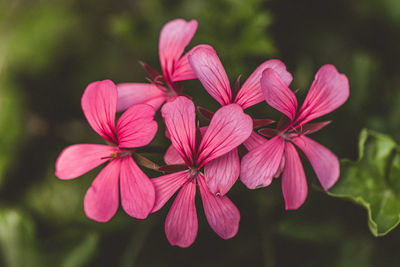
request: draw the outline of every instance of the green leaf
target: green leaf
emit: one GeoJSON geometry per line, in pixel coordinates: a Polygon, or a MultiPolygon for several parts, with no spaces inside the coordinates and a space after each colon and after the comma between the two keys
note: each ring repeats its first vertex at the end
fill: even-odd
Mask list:
{"type": "Polygon", "coordinates": [[[12,209],[0,209],[0,246],[1,258],[0,264],[3,263],[8,267],[29,266],[43,266],[40,262],[35,235],[34,223],[30,217],[20,211],[12,209]]]}
{"type": "Polygon", "coordinates": [[[345,159],[341,161],[341,177],[335,186],[328,191],[328,194],[335,197],[340,197],[349,199],[365,207],[368,212],[368,224],[371,231],[375,236],[381,236],[385,235],[398,225],[400,221],[400,150],[398,146],[389,136],[364,129],[360,134],[359,145],[359,159],[355,162],[345,159]]]}

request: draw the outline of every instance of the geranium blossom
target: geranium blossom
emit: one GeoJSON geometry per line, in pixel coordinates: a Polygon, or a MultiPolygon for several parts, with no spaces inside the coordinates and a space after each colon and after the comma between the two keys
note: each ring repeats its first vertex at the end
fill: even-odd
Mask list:
{"type": "Polygon", "coordinates": [[[240,105],[243,109],[247,108],[263,101],[264,97],[261,90],[260,81],[263,70],[267,68],[271,68],[275,70],[287,86],[292,82],[292,75],[286,70],[286,66],[279,60],[274,59],[265,61],[254,71],[240,88],[237,92],[232,92],[229,80],[222,64],[215,50],[210,45],[198,45],[192,49],[189,53],[188,59],[193,71],[208,93],[223,106],[233,103],[240,105]]]}
{"type": "Polygon", "coordinates": [[[287,116],[290,121],[280,125],[277,130],[267,129],[259,131],[272,139],[262,142],[243,157],[241,167],[241,180],[248,188],[252,189],[269,185],[274,177],[278,177],[282,171],[282,189],[287,209],[297,209],[303,204],[307,195],[307,184],[303,168],[298,154],[294,145],[302,150],[310,162],[322,186],[326,190],[333,186],[339,177],[340,169],[338,158],[329,150],[320,144],[305,136],[319,130],[329,122],[307,123],[334,110],[343,104],[349,96],[349,84],[346,76],[339,73],[333,65],[324,65],[317,73],[301,109],[297,111],[298,106],[296,97],[274,69],[267,69],[262,73],[261,87],[267,103],[287,116]]]}
{"type": "Polygon", "coordinates": [[[117,110],[120,111],[125,109],[134,104],[141,103],[146,103],[151,105],[157,110],[167,98],[181,94],[181,88],[175,82],[196,78],[188,62],[187,54],[181,56],[185,48],[189,43],[193,37],[197,29],[198,24],[196,20],[192,20],[188,22],[182,19],[175,19],[165,24],[161,31],[159,41],[159,55],[162,72],[162,76],[153,69],[145,64],[145,67],[153,77],[154,81],[151,83],[124,83],[118,84],[118,101],[117,110]]]}
{"type": "MultiPolygon", "coordinates": [[[[285,66],[281,61],[273,59],[265,61],[254,71],[240,88],[236,88],[232,92],[230,83],[224,68],[215,50],[210,45],[198,45],[189,53],[188,60],[195,74],[209,94],[223,106],[235,103],[244,109],[254,105],[264,100],[260,85],[262,71],[267,68],[271,68],[275,70],[288,86],[292,80],[291,74],[287,71],[285,66]]],[[[205,166],[205,173],[211,173],[206,178],[207,185],[214,194],[226,194],[237,180],[240,173],[240,163],[237,148],[223,156],[211,162],[205,166]],[[213,179],[216,173],[223,172],[220,166],[229,166],[230,172],[226,172],[223,179],[213,179]]],[[[246,147],[254,143],[253,139],[257,140],[257,136],[254,132],[249,140],[244,143],[246,147]]],[[[272,122],[271,120],[262,120],[264,126],[272,122]]],[[[239,85],[235,83],[235,88],[239,85]]],[[[255,124],[256,127],[260,127],[255,124]]]]}
{"type": "Polygon", "coordinates": [[[154,108],[146,104],[135,104],[122,114],[115,127],[115,118],[117,102],[117,87],[111,80],[92,82],[84,92],[81,103],[83,111],[91,127],[104,139],[113,145],[79,144],[70,146],[63,150],[56,162],[56,176],[61,179],[73,179],[108,161],[109,162],[93,181],[84,198],[84,209],[87,216],[92,219],[101,222],[105,222],[111,219],[118,209],[119,203],[119,189],[120,187],[122,207],[130,216],[141,219],[146,218],[153,208],[155,197],[154,188],[149,178],[144,174],[131,157],[131,152],[133,148],[145,146],[152,140],[157,130],[157,124],[153,119],[155,112],[154,108]]]}
{"type": "MultiPolygon", "coordinates": [[[[180,96],[163,106],[161,111],[173,146],[176,153],[170,163],[184,163],[182,170],[177,172],[152,179],[157,194],[153,211],[157,211],[181,188],[166,218],[165,227],[166,236],[170,243],[182,247],[189,247],[194,241],[198,230],[195,202],[196,187],[199,186],[207,221],[215,232],[221,237],[225,239],[231,238],[237,233],[240,216],[239,212],[233,203],[225,196],[217,196],[211,193],[206,183],[207,177],[210,173],[202,173],[201,168],[211,161],[220,157],[235,148],[248,138],[252,130],[252,119],[236,104],[227,105],[218,110],[213,117],[208,127],[204,132],[202,139],[196,126],[195,115],[195,108],[193,102],[184,96],[180,96]]],[[[225,172],[213,173],[215,179],[223,179],[225,172]]]]}

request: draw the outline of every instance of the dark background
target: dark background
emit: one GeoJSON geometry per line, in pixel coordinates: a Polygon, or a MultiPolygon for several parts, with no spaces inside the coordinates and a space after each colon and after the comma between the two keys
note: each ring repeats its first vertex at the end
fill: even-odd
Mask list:
{"type": "MultiPolygon", "coordinates": [[[[309,185],[309,195],[304,205],[296,211],[285,211],[279,179],[267,188],[250,191],[239,182],[228,195],[241,211],[240,229],[236,237],[226,241],[219,238],[207,224],[200,201],[197,206],[199,229],[196,241],[190,248],[184,249],[170,246],[164,234],[164,221],[170,205],[145,220],[132,219],[120,209],[115,217],[107,224],[95,223],[84,216],[83,197],[100,168],[72,181],[60,181],[54,175],[55,160],[64,147],[77,143],[99,143],[103,142],[87,124],[80,107],[80,99],[85,87],[92,81],[110,79],[116,82],[145,82],[146,75],[137,62],[141,59],[158,69],[158,34],[164,23],[175,18],[197,19],[200,27],[188,48],[203,42],[214,46],[232,82],[242,73],[245,79],[263,61],[273,58],[281,59],[295,78],[290,88],[303,100],[319,66],[332,63],[350,80],[350,99],[340,108],[323,118],[334,120],[330,125],[311,136],[342,158],[357,159],[358,132],[365,127],[388,134],[399,142],[400,118],[400,0],[351,0],[323,1],[272,0],[166,1],[156,0],[84,1],[74,0],[56,1],[0,0],[0,266],[297,266],[399,266],[400,231],[395,229],[384,237],[376,238],[368,230],[366,210],[346,200],[332,198],[321,191],[309,163],[304,162],[309,185]]],[[[193,96],[195,103],[215,110],[217,104],[205,91],[197,80],[185,83],[185,92],[193,96]]],[[[263,102],[249,110],[255,117],[279,119],[279,115],[263,102]]],[[[166,149],[168,145],[161,128],[152,144],[166,149]]],[[[161,165],[164,149],[155,154],[145,154],[161,165]]],[[[160,174],[148,172],[151,178],[160,174]]]]}

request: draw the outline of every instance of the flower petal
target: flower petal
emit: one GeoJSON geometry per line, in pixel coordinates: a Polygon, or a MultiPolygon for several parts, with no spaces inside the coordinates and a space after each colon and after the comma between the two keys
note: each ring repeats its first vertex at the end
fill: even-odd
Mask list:
{"type": "Polygon", "coordinates": [[[162,107],[161,112],[165,123],[167,128],[170,135],[170,139],[172,143],[178,152],[188,165],[193,163],[193,153],[195,153],[195,140],[196,136],[195,115],[195,108],[193,102],[189,99],[183,96],[179,96],[173,100],[168,102],[162,107]]]}
{"type": "Polygon", "coordinates": [[[241,165],[241,169],[240,178],[243,183],[250,189],[255,189],[255,188],[268,186],[272,181],[273,176],[275,175],[279,168],[283,153],[284,152],[285,142],[281,137],[277,136],[267,141],[262,145],[254,149],[249,152],[242,158],[241,165]]]}
{"type": "Polygon", "coordinates": [[[324,190],[327,190],[334,185],[339,178],[340,172],[340,166],[338,158],[328,149],[320,144],[309,138],[305,136],[300,136],[292,139],[293,143],[299,147],[304,153],[307,157],[311,164],[324,190]]]}
{"type": "Polygon", "coordinates": [[[175,19],[165,24],[162,29],[160,33],[159,42],[159,51],[160,61],[164,76],[168,81],[173,76],[176,66],[185,48],[189,43],[193,37],[197,29],[198,24],[196,20],[192,20],[188,22],[182,19],[175,19]]]}
{"type": "Polygon", "coordinates": [[[121,159],[120,183],[121,191],[121,202],[122,206],[126,213],[135,218],[141,219],[145,219],[152,210],[155,200],[155,191],[152,183],[150,180],[137,165],[134,161],[131,156],[121,159]]]}
{"type": "Polygon", "coordinates": [[[207,45],[197,45],[192,51],[188,57],[192,69],[208,93],[222,105],[226,105],[231,103],[232,98],[232,94],[229,81],[227,75],[223,66],[215,51],[211,46],[207,45]]]}
{"type": "Polygon", "coordinates": [[[132,106],[122,114],[118,121],[117,126],[117,132],[119,147],[124,148],[128,148],[141,147],[149,144],[154,137],[157,131],[157,123],[154,119],[155,110],[152,106],[145,104],[137,104],[132,106]]]}
{"type": "Polygon", "coordinates": [[[269,141],[255,132],[253,130],[249,138],[243,143],[246,148],[250,151],[260,146],[266,142],[269,141]]]}
{"type": "Polygon", "coordinates": [[[118,95],[117,107],[117,111],[121,111],[125,110],[131,106],[135,104],[148,104],[152,106],[157,110],[162,104],[166,98],[166,89],[159,85],[147,83],[122,83],[117,85],[118,95]]]}
{"type": "Polygon", "coordinates": [[[243,109],[247,108],[261,102],[265,100],[264,96],[261,89],[260,78],[261,80],[262,73],[266,68],[270,68],[274,70],[280,77],[286,86],[289,86],[292,80],[292,75],[287,71],[284,63],[279,60],[273,59],[264,62],[255,70],[245,82],[236,96],[235,103],[241,105],[243,109]]]}
{"type": "Polygon", "coordinates": [[[153,184],[156,194],[154,206],[151,212],[155,212],[159,210],[186,181],[188,181],[188,171],[181,171],[174,173],[169,174],[156,178],[150,180],[153,184]]]}
{"type": "Polygon", "coordinates": [[[290,143],[286,141],[285,148],[285,165],[282,176],[282,189],[285,202],[286,209],[298,209],[304,202],[307,196],[308,189],[303,167],[297,152],[294,146],[290,143]]]}
{"type": "Polygon", "coordinates": [[[240,172],[240,165],[238,153],[236,148],[229,152],[211,161],[206,164],[204,169],[206,182],[209,189],[211,193],[224,196],[230,189],[236,181],[239,176],[240,172]]]}
{"type": "Polygon", "coordinates": [[[185,162],[180,155],[173,145],[170,145],[167,150],[164,156],[164,160],[167,165],[174,165],[181,164],[185,164],[185,162]]]}
{"type": "Polygon", "coordinates": [[[176,63],[174,72],[171,78],[172,83],[173,82],[187,80],[193,79],[197,78],[195,73],[193,72],[192,68],[189,63],[188,56],[192,53],[193,49],[189,50],[184,56],[180,58],[178,62],[176,63]]]}
{"type": "Polygon", "coordinates": [[[108,80],[98,81],[92,83],[87,86],[81,100],[81,105],[84,113],[89,123],[94,130],[101,136],[108,141],[116,144],[117,140],[115,134],[115,117],[117,101],[117,90],[116,86],[112,81],[108,80]]]}
{"type": "Polygon", "coordinates": [[[194,181],[190,181],[185,184],[180,191],[177,196],[167,216],[165,224],[165,230],[167,238],[171,245],[176,245],[183,248],[190,246],[194,241],[196,237],[198,228],[198,224],[195,203],[196,185],[194,181]]]}
{"type": "Polygon", "coordinates": [[[246,140],[251,135],[253,122],[250,116],[244,113],[240,106],[236,104],[231,104],[226,106],[225,106],[216,111],[204,135],[199,147],[198,155],[198,162],[199,166],[202,166],[208,162],[225,154],[238,146],[246,140]]]}
{"type": "Polygon", "coordinates": [[[231,238],[235,236],[238,230],[240,218],[240,213],[236,206],[232,203],[228,197],[224,196],[217,196],[212,194],[208,189],[203,177],[200,175],[198,179],[204,209],[207,220],[212,229],[223,239],[227,239],[231,238]]]}
{"type": "Polygon", "coordinates": [[[283,113],[292,121],[295,117],[297,109],[297,100],[295,95],[287,86],[283,81],[275,70],[269,68],[263,71],[261,82],[261,88],[265,98],[266,102],[272,107],[278,110],[283,113]]]}
{"type": "Polygon", "coordinates": [[[340,74],[334,66],[329,64],[321,67],[317,73],[299,113],[299,118],[296,120],[303,124],[316,118],[331,112],[343,104],[347,99],[349,95],[349,83],[347,78],[344,74],[340,74]]]}
{"type": "Polygon", "coordinates": [[[89,171],[103,163],[109,160],[111,155],[117,151],[116,147],[106,145],[86,144],[78,144],[67,147],[60,154],[56,162],[56,170],[55,174],[58,178],[63,179],[72,179],[77,177],[89,171]]]}
{"type": "Polygon", "coordinates": [[[93,182],[91,186],[86,193],[84,200],[84,209],[86,214],[89,218],[99,222],[106,222],[110,220],[114,215],[118,209],[119,201],[119,197],[118,182],[119,178],[121,161],[117,159],[107,164],[104,169],[100,172],[93,182]]]}

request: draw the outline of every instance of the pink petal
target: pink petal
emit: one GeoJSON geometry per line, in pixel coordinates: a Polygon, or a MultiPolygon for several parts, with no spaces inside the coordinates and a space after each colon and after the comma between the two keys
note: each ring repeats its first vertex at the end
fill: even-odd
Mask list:
{"type": "Polygon", "coordinates": [[[198,228],[197,216],[196,211],[195,203],[196,185],[194,181],[190,181],[185,184],[180,191],[177,196],[167,216],[165,224],[165,230],[167,238],[171,245],[176,245],[183,248],[190,246],[194,241],[196,237],[198,228]]]}
{"type": "Polygon", "coordinates": [[[126,109],[135,104],[148,104],[152,106],[157,110],[162,104],[166,98],[166,89],[159,85],[147,83],[122,83],[117,85],[118,95],[117,107],[117,111],[122,111],[126,109]]]}
{"type": "Polygon", "coordinates": [[[99,222],[106,222],[112,218],[116,212],[118,208],[119,202],[119,196],[118,183],[120,171],[121,160],[115,159],[105,166],[105,167],[98,175],[93,182],[91,186],[86,193],[84,200],[84,209],[86,214],[89,218],[99,222]]]}
{"type": "Polygon", "coordinates": [[[175,19],[165,24],[162,29],[160,33],[159,44],[159,51],[160,61],[164,76],[165,76],[168,81],[173,75],[177,64],[185,48],[189,43],[193,37],[197,29],[198,24],[196,20],[192,20],[188,22],[182,19],[175,19]]]}
{"type": "Polygon", "coordinates": [[[268,186],[272,181],[273,176],[275,175],[279,168],[283,154],[285,145],[285,141],[279,136],[276,136],[266,142],[262,145],[254,149],[249,152],[242,158],[241,165],[240,180],[250,189],[255,189],[255,188],[268,186]]]}
{"type": "Polygon", "coordinates": [[[343,104],[347,99],[349,95],[349,85],[347,77],[343,74],[340,74],[333,65],[324,65],[319,70],[315,76],[315,80],[314,80],[303,104],[300,110],[298,121],[302,124],[331,112],[343,104]]]}
{"type": "Polygon", "coordinates": [[[89,171],[103,163],[109,160],[111,155],[117,151],[116,147],[106,145],[84,144],[78,144],[67,147],[63,150],[59,156],[56,162],[56,170],[55,174],[58,178],[63,179],[72,179],[77,177],[89,171]]]}
{"type": "Polygon", "coordinates": [[[278,74],[275,70],[269,68],[264,71],[262,75],[261,82],[261,88],[265,98],[266,102],[272,107],[278,110],[283,113],[292,121],[295,117],[297,109],[297,100],[295,95],[286,85],[282,80],[278,74]]]}
{"type": "Polygon", "coordinates": [[[293,143],[299,147],[304,153],[307,157],[311,164],[323,188],[327,190],[334,185],[339,178],[340,172],[340,166],[338,158],[333,154],[330,150],[309,138],[305,136],[300,136],[292,139],[293,143]]]}
{"type": "Polygon", "coordinates": [[[204,169],[206,182],[209,189],[211,193],[224,196],[230,189],[236,181],[239,176],[240,172],[240,165],[238,153],[236,148],[229,152],[213,160],[206,164],[204,169]]]}
{"type": "Polygon", "coordinates": [[[122,115],[118,121],[117,126],[117,132],[119,147],[124,148],[128,148],[141,147],[149,144],[154,137],[157,131],[157,123],[154,119],[155,110],[152,106],[145,104],[135,104],[125,111],[122,115]]]}
{"type": "Polygon", "coordinates": [[[195,73],[193,72],[192,68],[189,63],[188,59],[188,55],[192,54],[193,49],[188,52],[182,57],[179,60],[175,66],[175,69],[171,79],[172,82],[187,80],[193,79],[197,78],[195,73]]]}
{"type": "Polygon", "coordinates": [[[185,162],[180,155],[173,145],[170,145],[167,150],[164,156],[164,160],[167,165],[185,164],[185,162]]]}
{"type": "Polygon", "coordinates": [[[189,99],[183,96],[179,96],[173,100],[168,102],[162,107],[161,112],[166,126],[170,135],[171,142],[177,150],[181,156],[189,165],[193,163],[193,154],[195,150],[196,127],[195,124],[195,108],[193,102],[189,99]]]}
{"type": "Polygon", "coordinates": [[[236,104],[232,104],[225,106],[216,111],[204,135],[199,147],[199,153],[198,162],[201,167],[208,162],[225,154],[238,146],[246,140],[250,135],[252,131],[253,122],[250,116],[244,113],[241,107],[236,104]]]}
{"type": "Polygon", "coordinates": [[[260,146],[266,142],[269,141],[255,132],[253,130],[249,138],[243,143],[246,148],[250,151],[260,146]]]}
{"type": "Polygon", "coordinates": [[[159,210],[185,182],[189,179],[187,171],[182,171],[173,173],[156,178],[150,180],[153,184],[156,194],[154,206],[151,212],[155,212],[159,210]]]}
{"type": "Polygon", "coordinates": [[[84,113],[89,123],[94,130],[101,136],[108,141],[116,144],[117,140],[115,134],[115,117],[117,101],[117,90],[116,86],[112,81],[108,80],[102,81],[97,81],[90,84],[86,88],[81,100],[81,105],[84,113]]]}
{"type": "Polygon", "coordinates": [[[238,230],[240,218],[240,213],[236,206],[225,196],[216,196],[211,193],[208,189],[203,177],[200,175],[198,180],[205,213],[208,222],[211,227],[220,237],[224,239],[228,239],[234,237],[238,230]]]}
{"type": "Polygon", "coordinates": [[[266,68],[270,68],[274,70],[280,77],[286,86],[289,86],[292,80],[292,75],[287,71],[284,63],[279,60],[274,59],[266,61],[259,66],[250,76],[245,82],[236,96],[235,103],[241,105],[243,109],[247,108],[261,102],[265,100],[265,98],[262,92],[260,82],[262,73],[266,68]]]}
{"type": "Polygon", "coordinates": [[[195,74],[209,94],[215,99],[222,105],[226,105],[231,103],[232,95],[229,81],[227,75],[223,66],[215,51],[211,46],[207,45],[199,45],[194,48],[189,56],[189,62],[195,74]]]}
{"type": "Polygon", "coordinates": [[[273,177],[275,178],[279,178],[279,177],[283,171],[285,166],[285,156],[283,155],[280,162],[279,167],[277,171],[274,175],[273,177]]]}
{"type": "Polygon", "coordinates": [[[126,213],[135,218],[141,219],[145,219],[152,210],[155,200],[155,191],[152,183],[150,180],[137,165],[134,161],[131,156],[129,156],[122,159],[121,168],[120,178],[121,196],[121,202],[122,206],[126,213]]]}
{"type": "Polygon", "coordinates": [[[304,202],[307,196],[307,184],[303,168],[300,159],[296,150],[294,146],[290,143],[286,141],[285,150],[285,165],[282,176],[282,189],[285,201],[286,209],[298,209],[304,202]]]}

